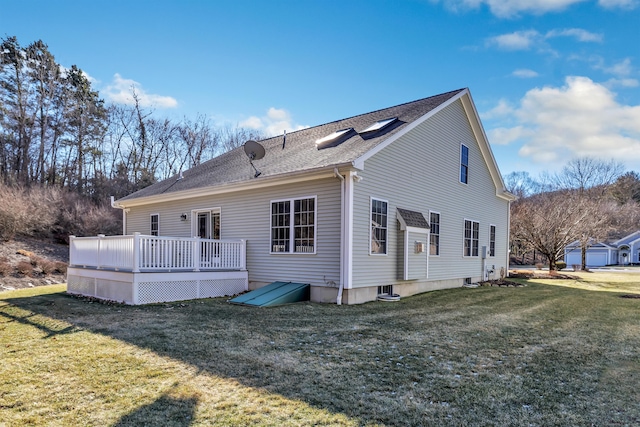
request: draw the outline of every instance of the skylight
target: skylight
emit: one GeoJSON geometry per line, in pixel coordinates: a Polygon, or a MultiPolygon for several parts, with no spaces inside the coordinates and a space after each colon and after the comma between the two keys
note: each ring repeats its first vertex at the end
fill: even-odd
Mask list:
{"type": "Polygon", "coordinates": [[[353,128],[348,128],[342,130],[336,131],[326,136],[315,141],[316,145],[320,145],[324,143],[332,141],[340,137],[353,130],[353,128]]]}
{"type": "Polygon", "coordinates": [[[377,131],[389,125],[397,120],[397,118],[393,117],[395,118],[391,118],[383,120],[378,121],[362,131],[359,133],[365,133],[370,132],[377,131]]]}

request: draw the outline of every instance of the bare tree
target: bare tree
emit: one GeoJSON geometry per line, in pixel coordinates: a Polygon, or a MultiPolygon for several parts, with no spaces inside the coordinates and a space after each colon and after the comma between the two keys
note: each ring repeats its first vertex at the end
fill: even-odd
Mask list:
{"type": "Polygon", "coordinates": [[[609,185],[616,181],[624,172],[624,165],[613,160],[605,161],[589,157],[571,159],[563,168],[561,172],[555,175],[555,184],[557,189],[576,189],[581,192],[590,189],[609,185]]]}
{"type": "Polygon", "coordinates": [[[230,151],[243,145],[247,140],[261,140],[265,138],[264,133],[258,130],[237,126],[232,126],[228,124],[220,129],[222,150],[224,152],[230,151]]]}
{"type": "Polygon", "coordinates": [[[529,248],[538,252],[547,258],[550,270],[556,270],[556,261],[562,258],[565,247],[570,243],[578,240],[582,233],[585,222],[589,220],[591,212],[585,206],[585,198],[581,197],[574,191],[557,191],[548,193],[540,193],[513,203],[511,212],[512,224],[511,232],[512,238],[529,248]]]}

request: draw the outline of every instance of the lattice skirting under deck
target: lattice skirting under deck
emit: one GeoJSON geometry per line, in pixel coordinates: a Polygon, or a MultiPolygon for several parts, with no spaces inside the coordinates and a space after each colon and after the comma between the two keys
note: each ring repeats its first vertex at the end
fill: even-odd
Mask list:
{"type": "Polygon", "coordinates": [[[248,277],[247,272],[195,273],[138,274],[121,272],[112,272],[84,269],[74,269],[68,272],[67,283],[67,292],[130,304],[145,304],[237,295],[248,290],[248,277]]]}

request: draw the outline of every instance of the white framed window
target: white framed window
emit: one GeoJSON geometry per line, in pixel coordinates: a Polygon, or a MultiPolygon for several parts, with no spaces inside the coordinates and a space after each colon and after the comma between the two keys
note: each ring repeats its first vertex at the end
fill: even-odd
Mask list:
{"type": "Polygon", "coordinates": [[[383,255],[387,255],[387,238],[388,206],[388,202],[380,199],[372,198],[370,200],[371,225],[370,240],[370,254],[383,255]]]}
{"type": "Polygon", "coordinates": [[[430,212],[430,218],[429,222],[430,226],[430,240],[429,255],[440,256],[440,214],[436,212],[430,212]]]}
{"type": "Polygon", "coordinates": [[[469,163],[469,148],[465,145],[461,143],[460,156],[460,182],[468,185],[469,163]]]}
{"type": "Polygon", "coordinates": [[[317,196],[271,201],[271,236],[270,253],[299,253],[314,254],[316,250],[316,214],[317,196]]]}
{"type": "Polygon", "coordinates": [[[159,236],[159,215],[160,214],[156,213],[150,215],[150,235],[153,236],[159,236]]]}
{"type": "Polygon", "coordinates": [[[494,225],[490,225],[489,230],[489,247],[488,256],[493,257],[495,256],[496,250],[496,226],[494,225]]]}
{"type": "Polygon", "coordinates": [[[465,219],[464,222],[464,236],[463,255],[467,257],[477,257],[479,254],[479,222],[465,219]]]}

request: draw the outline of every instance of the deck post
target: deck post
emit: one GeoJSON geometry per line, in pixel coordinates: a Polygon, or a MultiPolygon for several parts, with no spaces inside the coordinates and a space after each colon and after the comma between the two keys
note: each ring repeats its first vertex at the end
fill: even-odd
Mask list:
{"type": "Polygon", "coordinates": [[[102,239],[106,236],[103,234],[98,234],[97,237],[98,237],[97,246],[97,269],[101,269],[102,265],[102,252],[101,254],[102,246],[102,239]]]}
{"type": "Polygon", "coordinates": [[[140,271],[140,234],[139,232],[135,232],[133,238],[133,259],[132,272],[135,273],[139,273],[140,271]]]}
{"type": "Polygon", "coordinates": [[[240,253],[240,266],[241,270],[246,270],[246,240],[242,239],[239,241],[241,242],[240,253]]]}
{"type": "Polygon", "coordinates": [[[201,244],[200,237],[196,237],[194,240],[193,259],[193,267],[196,272],[200,271],[201,259],[201,244]]]}

